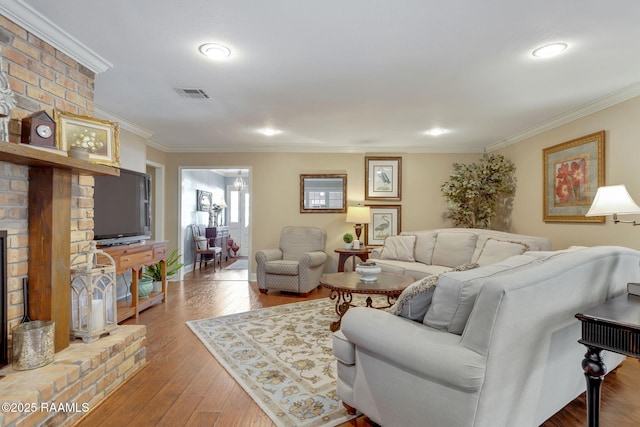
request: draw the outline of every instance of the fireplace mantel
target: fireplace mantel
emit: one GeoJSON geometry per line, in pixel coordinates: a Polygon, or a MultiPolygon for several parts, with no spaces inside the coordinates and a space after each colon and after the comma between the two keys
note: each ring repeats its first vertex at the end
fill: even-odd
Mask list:
{"type": "Polygon", "coordinates": [[[0,142],[0,161],[29,166],[28,222],[29,226],[29,302],[29,315],[32,320],[52,320],[56,322],[55,337],[55,352],[59,351],[69,346],[70,278],[70,259],[72,175],[119,175],[119,169],[108,166],[100,165],[20,144],[5,142],[0,142]]]}

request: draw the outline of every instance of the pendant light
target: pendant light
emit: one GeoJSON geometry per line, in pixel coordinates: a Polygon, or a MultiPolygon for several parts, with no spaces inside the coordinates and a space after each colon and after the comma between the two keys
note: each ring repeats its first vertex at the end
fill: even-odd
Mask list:
{"type": "Polygon", "coordinates": [[[246,184],[241,175],[241,171],[238,171],[238,173],[233,185],[236,190],[241,191],[245,188],[246,184]]]}

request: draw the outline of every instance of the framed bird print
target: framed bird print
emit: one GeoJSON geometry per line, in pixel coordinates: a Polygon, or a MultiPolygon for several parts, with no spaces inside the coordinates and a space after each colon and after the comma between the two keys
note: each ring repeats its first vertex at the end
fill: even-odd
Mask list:
{"type": "Polygon", "coordinates": [[[366,179],[365,188],[365,200],[401,201],[402,157],[379,157],[365,156],[365,175],[366,179]]]}
{"type": "Polygon", "coordinates": [[[383,245],[384,241],[387,237],[396,235],[401,232],[401,205],[368,205],[370,208],[371,216],[369,224],[365,224],[365,246],[374,246],[383,245]]]}

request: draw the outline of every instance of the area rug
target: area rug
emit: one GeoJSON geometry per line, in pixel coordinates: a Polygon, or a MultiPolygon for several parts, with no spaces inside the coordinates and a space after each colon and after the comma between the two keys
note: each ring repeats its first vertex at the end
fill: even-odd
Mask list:
{"type": "Polygon", "coordinates": [[[224,268],[227,270],[242,269],[248,269],[248,260],[244,259],[241,259],[236,261],[230,265],[224,268]]]}
{"type": "Polygon", "coordinates": [[[326,298],[304,302],[289,304],[233,315],[186,322],[192,331],[277,426],[313,427],[337,425],[355,417],[348,415],[336,393],[336,361],[332,352],[332,334],[329,329],[329,324],[337,319],[334,301],[326,298]]]}

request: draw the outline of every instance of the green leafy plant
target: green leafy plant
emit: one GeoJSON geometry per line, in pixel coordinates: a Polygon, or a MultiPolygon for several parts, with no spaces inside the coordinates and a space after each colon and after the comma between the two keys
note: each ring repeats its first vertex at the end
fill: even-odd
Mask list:
{"type": "MultiPolygon", "coordinates": [[[[178,270],[184,266],[184,264],[179,262],[181,256],[178,252],[177,248],[172,251],[170,255],[166,261],[166,276],[169,277],[175,274],[178,270]]],[[[161,263],[159,262],[155,264],[146,267],[143,277],[152,279],[154,281],[162,281],[161,263]]]]}
{"type": "Polygon", "coordinates": [[[345,233],[343,236],[343,241],[348,244],[349,243],[353,242],[354,238],[352,234],[350,233],[345,233]]]}
{"type": "Polygon", "coordinates": [[[505,200],[514,194],[516,189],[515,166],[512,162],[501,155],[490,155],[484,154],[478,163],[465,164],[453,163],[453,171],[450,175],[449,180],[442,184],[441,190],[448,202],[449,206],[446,216],[453,221],[456,226],[460,227],[488,229],[492,227],[492,222],[505,200]]]}

